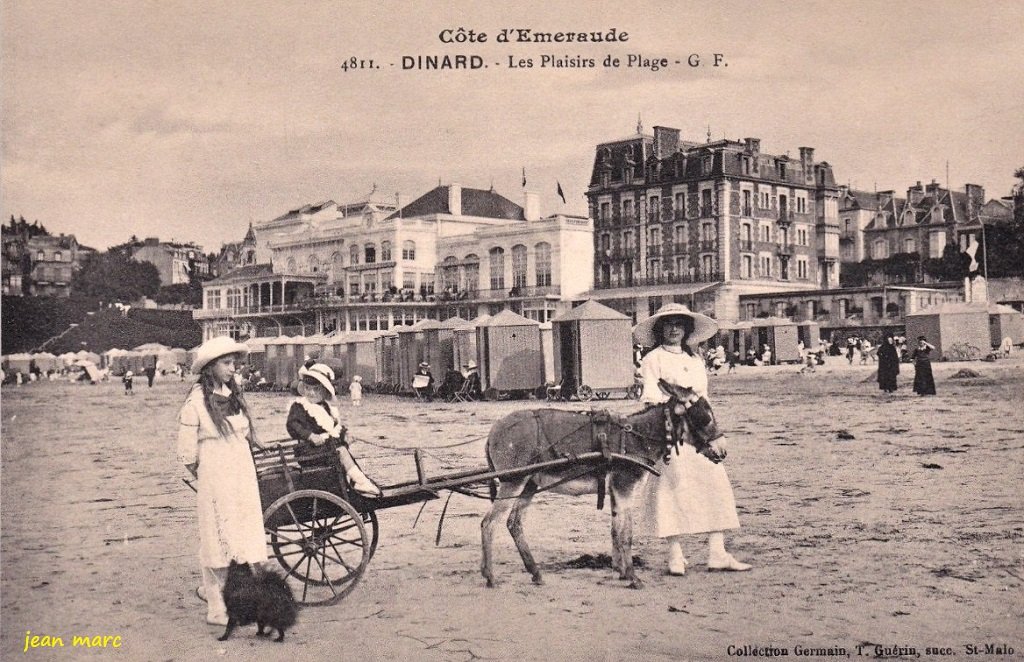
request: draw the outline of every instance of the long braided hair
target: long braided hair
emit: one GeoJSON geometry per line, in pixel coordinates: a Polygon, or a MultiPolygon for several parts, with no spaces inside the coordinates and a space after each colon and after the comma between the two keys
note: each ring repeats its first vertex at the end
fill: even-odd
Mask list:
{"type": "MultiPolygon", "coordinates": [[[[228,435],[232,430],[231,425],[219,408],[213,402],[213,394],[217,387],[216,381],[212,373],[213,360],[201,370],[197,383],[201,387],[204,404],[215,426],[222,435],[228,435]]],[[[231,393],[231,397],[237,402],[241,411],[249,421],[251,434],[255,439],[251,415],[240,388],[232,378],[225,383],[231,393]]]]}

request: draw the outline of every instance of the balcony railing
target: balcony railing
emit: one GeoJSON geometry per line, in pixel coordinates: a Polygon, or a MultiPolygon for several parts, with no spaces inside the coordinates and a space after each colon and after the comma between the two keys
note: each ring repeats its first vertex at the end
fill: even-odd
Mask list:
{"type": "Polygon", "coordinates": [[[701,240],[699,243],[701,251],[713,251],[717,250],[717,240],[701,240]]]}
{"type": "Polygon", "coordinates": [[[791,224],[794,220],[794,212],[787,210],[783,210],[778,212],[777,221],[780,224],[791,224]]]}
{"type": "Polygon", "coordinates": [[[192,315],[196,319],[206,319],[280,313],[299,312],[310,309],[317,298],[309,298],[296,303],[254,306],[241,306],[217,308],[206,308],[194,310],[192,315]]]}
{"type": "Polygon", "coordinates": [[[714,211],[713,206],[701,206],[700,211],[700,217],[705,218],[709,218],[714,216],[714,211]]]}
{"type": "Polygon", "coordinates": [[[776,252],[780,255],[792,255],[794,252],[794,245],[792,242],[780,243],[776,248],[776,252]]]}
{"type": "Polygon", "coordinates": [[[707,283],[720,282],[724,280],[723,274],[718,272],[709,273],[681,274],[668,273],[650,277],[634,277],[629,285],[625,284],[599,285],[597,289],[605,289],[635,286],[667,285],[676,284],[707,283]]]}
{"type": "Polygon", "coordinates": [[[753,251],[753,240],[740,240],[739,245],[740,243],[740,250],[745,251],[753,251]]]}

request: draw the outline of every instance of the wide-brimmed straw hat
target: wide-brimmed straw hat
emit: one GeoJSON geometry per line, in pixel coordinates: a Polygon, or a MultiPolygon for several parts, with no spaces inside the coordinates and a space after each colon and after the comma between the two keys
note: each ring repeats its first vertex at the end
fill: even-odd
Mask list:
{"type": "Polygon", "coordinates": [[[199,374],[209,363],[230,354],[248,355],[249,351],[247,345],[237,342],[229,336],[218,336],[206,341],[197,349],[191,368],[192,374],[199,374]]]}
{"type": "Polygon", "coordinates": [[[466,368],[470,370],[477,369],[477,364],[475,361],[471,360],[466,364],[466,368]]]}
{"type": "Polygon", "coordinates": [[[718,323],[712,318],[702,314],[693,312],[685,304],[671,303],[663,306],[650,317],[637,324],[633,330],[633,341],[647,347],[653,347],[659,344],[659,340],[655,336],[654,330],[658,320],[667,317],[687,317],[693,319],[694,327],[687,340],[688,344],[692,347],[714,336],[718,330],[718,323]]]}
{"type": "Polygon", "coordinates": [[[314,380],[324,387],[332,396],[337,395],[332,381],[335,379],[335,374],[332,368],[325,364],[320,363],[316,363],[308,367],[299,368],[299,378],[309,378],[314,380]]]}
{"type": "Polygon", "coordinates": [[[418,363],[420,368],[427,368],[429,367],[429,363],[425,362],[418,363]]]}

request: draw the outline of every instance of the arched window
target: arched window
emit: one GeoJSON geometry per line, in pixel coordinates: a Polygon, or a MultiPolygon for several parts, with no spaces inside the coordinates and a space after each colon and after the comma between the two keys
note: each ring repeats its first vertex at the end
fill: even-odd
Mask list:
{"type": "Polygon", "coordinates": [[[512,251],[512,288],[521,290],[527,286],[527,247],[522,244],[513,246],[512,251]]]}
{"type": "Polygon", "coordinates": [[[391,261],[392,259],[391,242],[387,240],[381,241],[380,252],[380,257],[381,261],[386,262],[391,261]]]}
{"type": "Polygon", "coordinates": [[[248,265],[249,264],[255,264],[255,250],[248,250],[246,253],[244,263],[248,265]]]}
{"type": "Polygon", "coordinates": [[[294,257],[290,257],[287,261],[286,270],[287,273],[296,273],[296,262],[294,257]]]}
{"type": "Polygon", "coordinates": [[[330,257],[330,263],[325,265],[325,269],[334,274],[340,273],[342,265],[341,262],[341,253],[338,251],[334,251],[330,257]]]}
{"type": "Polygon", "coordinates": [[[459,284],[458,279],[459,271],[457,263],[457,258],[454,256],[448,256],[443,259],[441,270],[441,281],[440,286],[442,291],[449,294],[458,292],[459,288],[459,284]]]}
{"type": "Polygon", "coordinates": [[[358,245],[352,244],[350,247],[350,265],[359,265],[360,250],[358,245]]]}
{"type": "Polygon", "coordinates": [[[45,259],[45,255],[44,251],[41,250],[37,252],[37,256],[36,257],[37,261],[44,261],[45,259]]]}
{"type": "Polygon", "coordinates": [[[319,259],[315,254],[311,254],[308,258],[308,268],[309,272],[313,273],[317,273],[320,267],[320,263],[319,259]]]}
{"type": "Polygon", "coordinates": [[[536,284],[539,287],[551,286],[551,247],[549,243],[545,242],[541,242],[535,245],[535,262],[536,284]]]}
{"type": "Polygon", "coordinates": [[[365,244],[364,249],[364,262],[367,264],[371,264],[376,262],[376,246],[371,242],[365,244]]]}
{"type": "Polygon", "coordinates": [[[464,271],[464,286],[462,289],[468,292],[475,292],[479,289],[480,275],[479,255],[471,253],[465,256],[464,260],[465,264],[464,271]]]}
{"type": "Polygon", "coordinates": [[[906,238],[904,241],[904,253],[912,253],[916,252],[916,242],[914,238],[906,238]]]}
{"type": "Polygon", "coordinates": [[[873,259],[883,259],[887,257],[886,244],[885,239],[877,239],[873,244],[873,259]]]}
{"type": "Polygon", "coordinates": [[[62,261],[62,254],[59,250],[54,253],[54,261],[58,262],[62,261]]]}
{"type": "Polygon", "coordinates": [[[490,290],[504,290],[504,250],[500,247],[495,247],[489,250],[490,282],[490,290]]]}
{"type": "Polygon", "coordinates": [[[410,240],[405,240],[402,245],[402,259],[411,261],[416,259],[415,251],[416,249],[415,242],[410,240]]]}

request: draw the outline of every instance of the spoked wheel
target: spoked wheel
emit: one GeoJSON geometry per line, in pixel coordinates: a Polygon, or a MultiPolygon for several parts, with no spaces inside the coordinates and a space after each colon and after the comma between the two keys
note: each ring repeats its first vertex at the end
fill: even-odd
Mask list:
{"type": "Polygon", "coordinates": [[[580,385],[577,390],[576,394],[580,401],[586,402],[593,398],[595,393],[593,388],[587,385],[580,385]]]}
{"type": "Polygon", "coordinates": [[[628,388],[626,394],[629,399],[639,400],[642,394],[642,386],[639,384],[634,384],[628,388]]]}
{"type": "Polygon", "coordinates": [[[288,582],[297,600],[307,606],[334,604],[353,590],[364,572],[376,545],[377,535],[376,516],[371,513],[361,515],[347,502],[334,494],[318,490],[299,490],[283,496],[268,507],[264,514],[265,527],[272,553],[285,570],[288,582]],[[364,521],[370,522],[373,533],[372,540],[364,521]]]}

